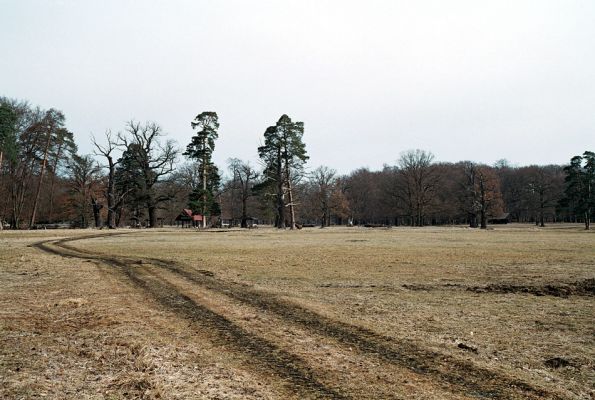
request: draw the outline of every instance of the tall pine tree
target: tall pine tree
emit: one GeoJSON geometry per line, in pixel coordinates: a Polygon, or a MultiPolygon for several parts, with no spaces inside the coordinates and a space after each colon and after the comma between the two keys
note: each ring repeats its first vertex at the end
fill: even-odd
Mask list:
{"type": "Polygon", "coordinates": [[[264,145],[258,148],[259,156],[265,165],[264,176],[265,182],[276,188],[276,205],[277,211],[276,224],[277,228],[285,228],[285,207],[289,207],[289,225],[292,230],[296,227],[294,191],[294,185],[301,177],[304,165],[308,158],[303,140],[304,126],[303,122],[294,122],[284,113],[275,125],[267,128],[264,134],[265,140],[264,145]]]}
{"type": "Polygon", "coordinates": [[[201,187],[193,188],[192,192],[189,199],[189,205],[194,212],[198,212],[203,216],[202,227],[206,227],[206,222],[207,216],[220,214],[220,208],[215,199],[215,193],[219,185],[220,178],[218,170],[212,161],[212,156],[215,146],[215,141],[218,137],[217,131],[219,127],[218,117],[216,112],[210,112],[206,111],[197,115],[191,123],[192,128],[197,130],[196,135],[192,137],[190,144],[188,144],[186,150],[183,154],[192,159],[196,159],[199,164],[201,187]]]}

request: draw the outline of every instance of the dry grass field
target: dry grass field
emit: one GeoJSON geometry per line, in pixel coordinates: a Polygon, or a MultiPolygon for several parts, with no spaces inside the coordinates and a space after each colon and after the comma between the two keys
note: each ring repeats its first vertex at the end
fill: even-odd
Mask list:
{"type": "Polygon", "coordinates": [[[0,232],[0,398],[107,399],[139,398],[148,399],[287,399],[319,398],[388,399],[594,399],[595,391],[595,232],[585,232],[578,226],[557,226],[540,229],[527,225],[513,225],[484,231],[461,228],[404,228],[382,229],[350,228],[308,229],[293,232],[268,229],[216,231],[158,230],[0,232]]]}

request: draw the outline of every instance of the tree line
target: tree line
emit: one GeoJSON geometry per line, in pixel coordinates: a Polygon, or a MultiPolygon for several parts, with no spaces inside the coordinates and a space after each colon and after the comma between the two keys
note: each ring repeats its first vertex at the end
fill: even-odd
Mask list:
{"type": "Polygon", "coordinates": [[[308,156],[304,139],[304,124],[285,115],[263,131],[262,145],[257,148],[260,161],[258,166],[237,158],[229,158],[223,171],[212,160],[218,136],[219,122],[216,111],[200,112],[189,124],[195,133],[182,152],[157,123],[129,120],[117,134],[109,130],[100,137],[91,137],[94,154],[80,154],[72,133],[65,126],[65,114],[53,108],[45,110],[22,101],[0,97],[0,226],[15,229],[58,226],[112,228],[127,226],[155,227],[173,223],[184,208],[202,217],[200,227],[236,225],[247,228],[253,221],[291,229],[304,226],[359,225],[369,226],[466,224],[472,227],[486,228],[490,221],[504,218],[518,222],[531,222],[541,226],[551,222],[581,222],[589,229],[594,207],[595,153],[589,151],[571,158],[569,165],[536,165],[519,167],[510,165],[504,160],[489,165],[468,161],[453,163],[437,162],[430,151],[414,150],[403,152],[394,165],[386,165],[378,172],[361,167],[344,176],[326,165],[309,171],[306,167],[308,156]]]}

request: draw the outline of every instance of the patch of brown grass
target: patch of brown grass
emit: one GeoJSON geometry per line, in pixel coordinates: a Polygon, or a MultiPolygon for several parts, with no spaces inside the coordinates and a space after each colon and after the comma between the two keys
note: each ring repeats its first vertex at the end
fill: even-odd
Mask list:
{"type": "Polygon", "coordinates": [[[266,388],[239,366],[221,359],[216,348],[202,341],[200,332],[189,330],[187,322],[179,319],[162,310],[142,293],[121,281],[110,268],[96,263],[44,254],[25,246],[48,236],[25,233],[3,236],[0,270],[1,284],[0,294],[0,398],[24,399],[41,397],[59,399],[184,399],[201,397],[212,398],[270,398],[282,396],[273,389],[266,388]]]}
{"type": "MultiPolygon", "coordinates": [[[[247,231],[199,232],[188,230],[137,231],[121,236],[95,238],[71,243],[75,247],[93,253],[144,260],[134,267],[151,274],[144,277],[165,282],[201,304],[227,318],[247,332],[300,355],[330,386],[341,387],[356,397],[380,397],[387,392],[402,398],[464,397],[427,377],[394,367],[381,367],[373,357],[358,355],[327,337],[317,336],[285,321],[191,282],[151,263],[150,258],[168,260],[229,284],[243,285],[311,310],[331,320],[371,330],[377,334],[444,355],[569,398],[588,399],[595,393],[594,297],[587,292],[580,295],[554,296],[519,291],[491,290],[500,287],[545,288],[549,285],[571,285],[595,278],[595,235],[575,227],[539,229],[515,225],[483,231],[460,228],[400,228],[385,230],[354,228],[306,229],[294,232],[265,229],[247,231]]],[[[242,357],[210,340],[209,333],[166,310],[108,266],[78,259],[64,259],[24,247],[37,240],[87,232],[1,233],[0,300],[1,313],[0,395],[17,398],[43,394],[57,398],[283,398],[289,396],[282,383],[250,368],[242,357]]]]}

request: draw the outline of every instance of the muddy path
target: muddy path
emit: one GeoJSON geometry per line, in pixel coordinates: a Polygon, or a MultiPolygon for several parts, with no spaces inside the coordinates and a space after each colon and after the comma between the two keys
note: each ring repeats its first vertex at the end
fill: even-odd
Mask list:
{"type": "Polygon", "coordinates": [[[570,296],[595,296],[595,278],[591,278],[578,281],[561,284],[527,285],[501,284],[493,284],[482,286],[469,286],[457,284],[428,285],[424,284],[407,284],[401,286],[405,289],[415,291],[435,291],[462,290],[477,293],[510,294],[527,294],[537,296],[569,297],[570,296]]]}
{"type": "MultiPolygon", "coordinates": [[[[241,284],[227,282],[216,278],[209,270],[153,258],[138,258],[114,257],[82,250],[71,244],[75,241],[106,236],[106,234],[38,242],[33,246],[43,251],[62,256],[91,260],[115,267],[131,282],[144,291],[166,308],[174,311],[181,317],[210,328],[215,341],[225,344],[235,351],[255,360],[252,367],[263,373],[273,372],[284,380],[294,393],[310,397],[333,398],[349,398],[348,394],[324,384],[324,377],[318,379],[305,361],[274,344],[246,331],[224,316],[213,311],[180,292],[175,286],[151,276],[150,280],[143,271],[143,263],[151,264],[177,275],[205,289],[225,296],[263,312],[272,313],[288,324],[299,326],[312,334],[332,339],[340,346],[354,348],[365,357],[375,357],[383,364],[393,365],[429,378],[446,391],[473,398],[508,399],[512,398],[535,399],[562,399],[558,394],[534,387],[530,384],[475,365],[471,362],[425,349],[410,341],[388,338],[367,329],[337,321],[290,302],[241,284]]],[[[108,235],[128,233],[113,233],[108,235]]]]}

